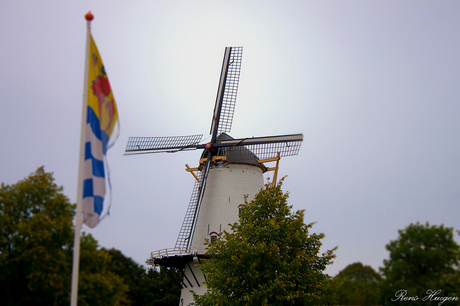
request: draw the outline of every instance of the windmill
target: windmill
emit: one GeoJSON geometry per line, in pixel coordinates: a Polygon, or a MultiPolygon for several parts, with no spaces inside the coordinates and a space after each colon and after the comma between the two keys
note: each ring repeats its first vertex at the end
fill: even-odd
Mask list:
{"type": "Polygon", "coordinates": [[[203,258],[207,258],[204,242],[208,238],[211,242],[224,230],[229,230],[228,224],[238,221],[238,214],[244,203],[244,195],[249,195],[249,201],[264,186],[263,173],[267,171],[275,171],[272,183],[276,183],[279,158],[298,154],[303,138],[303,134],[297,134],[263,137],[255,137],[235,139],[228,135],[231,129],[236,101],[242,57],[242,47],[226,47],[224,54],[222,68],[210,131],[210,142],[200,143],[203,135],[164,137],[129,137],[124,155],[165,152],[172,153],[187,150],[203,149],[198,168],[190,168],[187,164],[185,169],[195,177],[195,183],[191,198],[174,248],[152,252],[148,264],[162,267],[182,289],[181,298],[181,305],[187,305],[194,301],[189,289],[198,294],[204,294],[206,290],[204,283],[206,276],[197,268],[203,258]],[[267,168],[264,163],[276,161],[276,167],[267,168]]]}

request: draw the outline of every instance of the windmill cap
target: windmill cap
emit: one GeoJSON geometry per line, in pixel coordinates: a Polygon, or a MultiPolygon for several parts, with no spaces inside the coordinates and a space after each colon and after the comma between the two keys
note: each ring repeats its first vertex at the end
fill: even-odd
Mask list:
{"type": "MultiPolygon", "coordinates": [[[[258,158],[253,152],[248,149],[243,145],[238,146],[228,147],[222,147],[218,148],[216,156],[226,156],[226,161],[230,163],[247,164],[255,165],[259,166],[258,158]]],[[[229,135],[225,133],[221,133],[216,139],[216,143],[220,143],[225,140],[233,140],[234,138],[229,135]]],[[[206,154],[207,153],[203,152],[202,158],[206,158],[206,154]]]]}

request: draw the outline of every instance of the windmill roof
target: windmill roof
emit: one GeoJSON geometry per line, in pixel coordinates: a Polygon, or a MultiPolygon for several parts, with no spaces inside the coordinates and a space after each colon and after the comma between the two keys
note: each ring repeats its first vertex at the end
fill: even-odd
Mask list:
{"type": "MultiPolygon", "coordinates": [[[[226,160],[230,163],[249,164],[260,166],[259,161],[258,163],[259,158],[251,151],[243,145],[237,145],[239,146],[228,147],[224,147],[218,148],[217,155],[215,156],[226,156],[226,160]]],[[[229,135],[225,133],[221,133],[216,139],[216,143],[220,143],[224,140],[233,140],[234,138],[229,135]]],[[[206,157],[204,151],[202,157],[202,158],[206,157]]]]}

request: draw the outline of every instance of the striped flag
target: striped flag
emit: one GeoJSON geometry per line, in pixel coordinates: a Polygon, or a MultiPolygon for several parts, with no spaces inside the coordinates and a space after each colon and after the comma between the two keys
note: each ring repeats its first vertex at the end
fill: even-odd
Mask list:
{"type": "Polygon", "coordinates": [[[83,223],[92,228],[98,224],[104,207],[104,197],[106,193],[106,180],[109,180],[108,175],[106,157],[107,150],[113,145],[119,133],[119,124],[117,108],[107,75],[102,60],[92,36],[90,35],[88,63],[87,110],[86,126],[84,128],[84,144],[83,183],[83,197],[82,201],[83,223]]]}

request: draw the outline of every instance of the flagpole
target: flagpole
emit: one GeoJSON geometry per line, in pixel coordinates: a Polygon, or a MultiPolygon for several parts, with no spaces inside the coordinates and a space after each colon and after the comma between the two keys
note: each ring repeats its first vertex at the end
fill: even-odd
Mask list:
{"type": "Polygon", "coordinates": [[[83,93],[82,112],[80,146],[79,157],[78,180],[77,184],[76,217],[75,222],[74,245],[72,273],[71,296],[71,306],[77,306],[78,296],[78,281],[79,273],[80,251],[80,234],[82,221],[83,177],[83,171],[85,147],[85,131],[87,116],[87,100],[88,82],[89,60],[89,49],[91,26],[91,22],[94,17],[90,10],[85,16],[87,23],[87,28],[84,72],[83,93]]]}

